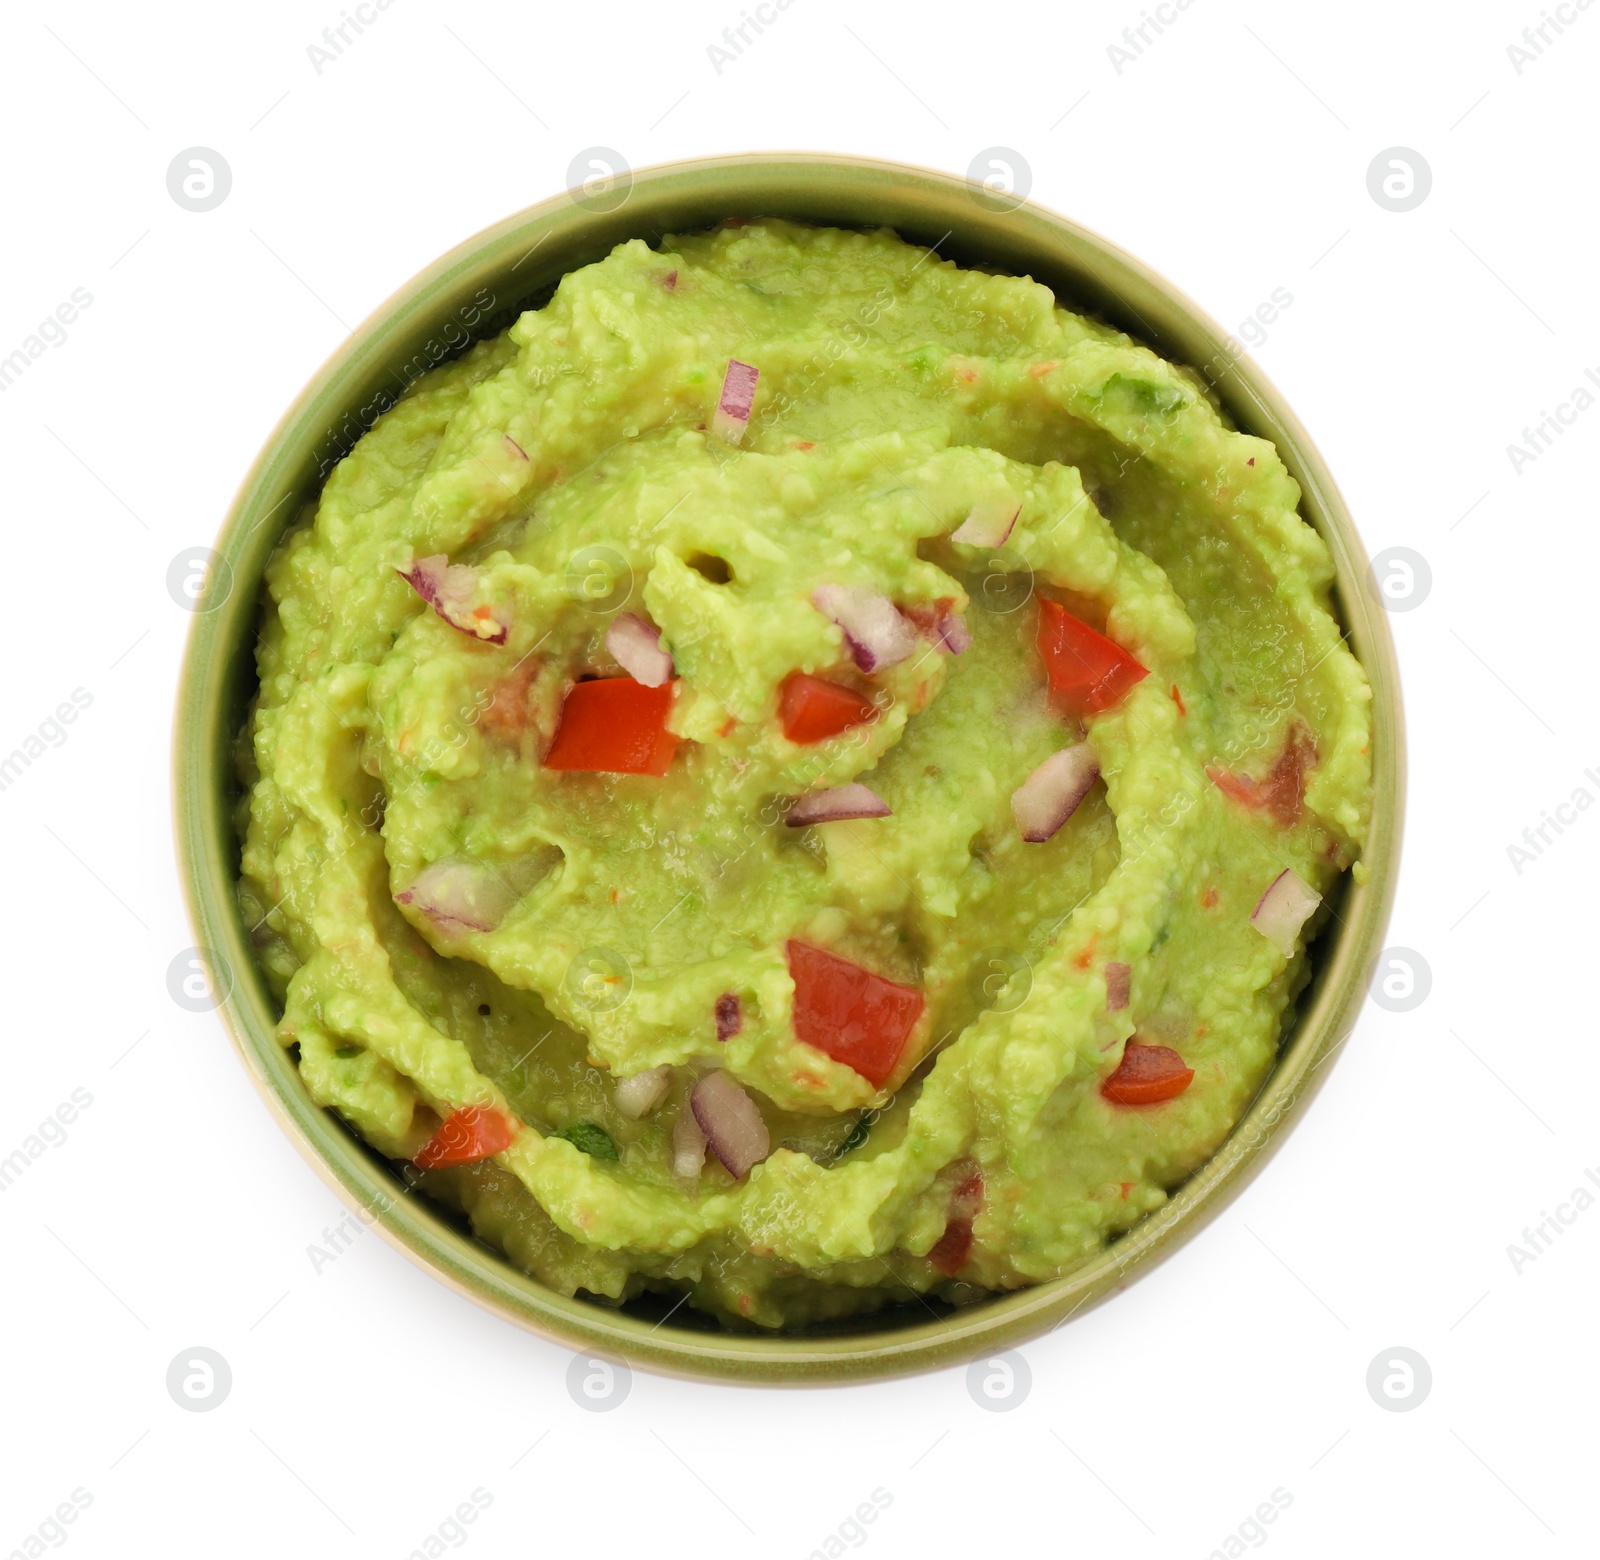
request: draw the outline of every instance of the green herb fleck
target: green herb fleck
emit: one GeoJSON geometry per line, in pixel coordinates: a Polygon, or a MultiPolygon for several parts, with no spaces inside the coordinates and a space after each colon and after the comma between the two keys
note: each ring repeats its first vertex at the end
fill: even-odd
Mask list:
{"type": "Polygon", "coordinates": [[[858,1147],[867,1140],[870,1129],[864,1114],[856,1120],[847,1137],[838,1149],[836,1157],[841,1157],[858,1147]]]}
{"type": "Polygon", "coordinates": [[[616,1161],[619,1157],[615,1143],[605,1130],[591,1121],[578,1121],[558,1131],[555,1135],[568,1141],[581,1151],[595,1158],[616,1161]]]}
{"type": "Polygon", "coordinates": [[[1131,378],[1117,373],[1109,377],[1102,388],[1101,399],[1109,397],[1114,390],[1121,391],[1138,411],[1167,418],[1188,403],[1182,392],[1174,387],[1154,383],[1148,380],[1131,378]]]}

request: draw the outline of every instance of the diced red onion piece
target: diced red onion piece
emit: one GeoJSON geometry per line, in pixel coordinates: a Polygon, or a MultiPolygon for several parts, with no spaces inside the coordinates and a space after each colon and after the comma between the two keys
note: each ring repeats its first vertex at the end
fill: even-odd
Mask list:
{"type": "Polygon", "coordinates": [[[812,602],[842,630],[857,668],[868,673],[895,665],[907,658],[916,646],[916,634],[911,624],[888,597],[863,587],[825,583],[812,592],[812,602]]]}
{"type": "Polygon", "coordinates": [[[1294,871],[1286,869],[1277,876],[1263,894],[1251,916],[1251,923],[1288,958],[1292,957],[1301,928],[1320,903],[1322,896],[1312,889],[1294,871]]]}
{"type": "Polygon", "coordinates": [[[665,1093],[671,1078],[672,1067],[665,1064],[616,1081],[614,1088],[614,1102],[622,1115],[635,1120],[642,1119],[657,1105],[665,1093]]]}
{"type": "Polygon", "coordinates": [[[472,600],[478,593],[479,574],[477,570],[464,565],[450,565],[439,588],[436,610],[452,626],[485,642],[497,644],[505,643],[508,636],[508,627],[499,621],[487,607],[475,607],[472,600]]]}
{"type": "Polygon", "coordinates": [[[427,865],[407,888],[394,896],[397,903],[415,906],[446,933],[494,931],[517,900],[517,895],[505,881],[481,863],[447,856],[427,865]]]}
{"type": "Polygon", "coordinates": [[[447,555],[440,554],[415,560],[410,569],[397,571],[448,625],[482,642],[504,645],[509,629],[488,610],[473,607],[472,600],[477,593],[479,572],[470,566],[449,564],[447,555]]]}
{"type": "Polygon", "coordinates": [[[648,687],[659,687],[671,679],[674,671],[673,658],[662,646],[659,632],[634,613],[620,613],[609,625],[605,640],[607,650],[637,682],[648,687]]]}
{"type": "Polygon", "coordinates": [[[503,442],[512,454],[526,462],[529,458],[526,452],[519,443],[508,434],[503,436],[503,442]]]}
{"type": "Polygon", "coordinates": [[[751,365],[730,358],[725,374],[718,405],[712,423],[712,432],[729,443],[740,443],[747,428],[760,371],[751,365]]]}
{"type": "Polygon", "coordinates": [[[685,1180],[697,1180],[703,1167],[707,1144],[706,1135],[701,1129],[689,1104],[685,1102],[678,1115],[672,1137],[672,1162],[674,1173],[685,1180]]]}
{"type": "Polygon", "coordinates": [[[1023,840],[1040,844],[1050,839],[1072,815],[1088,793],[1100,773],[1098,761],[1089,743],[1080,744],[1058,751],[1041,763],[1012,795],[1012,807],[1023,840]]]}
{"type": "Polygon", "coordinates": [[[409,570],[398,570],[402,578],[431,606],[437,606],[440,589],[449,566],[448,556],[444,553],[414,560],[409,570]]]}
{"type": "Polygon", "coordinates": [[[739,1034],[742,1028],[742,1007],[740,997],[734,993],[723,993],[716,1000],[714,1011],[717,1040],[724,1042],[739,1034]]]}
{"type": "Polygon", "coordinates": [[[712,1151],[735,1179],[741,1178],[770,1152],[770,1137],[767,1127],[754,1102],[742,1087],[726,1072],[716,1071],[705,1076],[695,1085],[690,1102],[694,1116],[712,1151]]]}
{"type": "Polygon", "coordinates": [[[947,613],[939,620],[936,629],[942,648],[952,654],[960,654],[972,646],[972,636],[964,618],[958,614],[947,613]]]}
{"type": "Polygon", "coordinates": [[[982,548],[998,548],[1006,542],[1020,514],[1021,504],[1008,496],[1005,500],[986,499],[974,504],[965,520],[951,535],[951,540],[982,548]]]}
{"type": "Polygon", "coordinates": [[[1107,993],[1107,1010],[1112,1012],[1124,1010],[1130,1004],[1132,967],[1126,962],[1108,962],[1104,969],[1107,993]]]}
{"type": "Polygon", "coordinates": [[[798,827],[827,822],[890,816],[892,809],[865,784],[851,783],[803,795],[790,808],[785,818],[786,826],[798,827]]]}

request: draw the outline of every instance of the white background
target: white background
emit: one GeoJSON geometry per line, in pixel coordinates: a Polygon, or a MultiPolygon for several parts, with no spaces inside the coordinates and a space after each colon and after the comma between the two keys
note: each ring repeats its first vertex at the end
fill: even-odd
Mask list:
{"type": "Polygon", "coordinates": [[[77,687],[93,704],[1,797],[7,982],[0,1158],[81,1087],[94,1102],[0,1197],[4,1244],[0,1555],[25,1542],[76,1487],[93,1502],[59,1534],[74,1555],[410,1555],[478,1488],[493,1501],[463,1536],[470,1554],[810,1555],[878,1488],[893,1501],[863,1536],[867,1552],[1208,1556],[1278,1490],[1292,1502],[1242,1541],[1283,1556],[1573,1554],[1591,1548],[1600,1210],[1585,1211],[1519,1273],[1506,1250],[1600,1165],[1591,886],[1600,870],[1600,816],[1588,811],[1518,873],[1506,848],[1600,769],[1595,674],[1595,408],[1518,474],[1506,448],[1600,367],[1596,329],[1593,94],[1600,12],[1582,12],[1519,74],[1506,54],[1539,5],[1275,7],[1199,0],[1118,73],[1107,54],[1139,5],[878,7],[798,0],[720,74],[707,55],[740,2],[594,7],[397,1],[318,74],[308,55],[340,1],[263,6],[8,7],[0,38],[5,235],[0,251],[0,358],[79,286],[94,302],[0,398],[0,451],[10,583],[1,617],[0,753],[23,743],[77,687]],[[1404,668],[1412,769],[1403,879],[1389,941],[1421,952],[1434,980],[1421,1006],[1393,1015],[1370,1003],[1316,1105],[1249,1191],[1196,1240],[1112,1302],[1025,1348],[1032,1393],[1007,1413],[978,1407],[961,1370],[857,1389],[789,1393],[691,1385],[640,1374],[615,1412],[583,1413],[567,1395],[568,1354],[481,1313],[369,1235],[317,1274],[306,1251],[344,1211],[266,1114],[213,1014],[187,1014],[167,996],[168,961],[192,942],[173,879],[166,743],[187,615],[167,593],[168,564],[214,535],[240,477],[286,404],[352,326],[412,273],[478,228],[564,187],[575,154],[602,144],[640,165],[738,149],[831,148],[963,171],[985,147],[1020,151],[1036,198],[1111,236],[1233,327],[1280,286],[1294,298],[1256,354],[1319,440],[1372,551],[1409,546],[1431,565],[1429,595],[1392,619],[1404,668]],[[196,1344],[226,1357],[234,1385],[214,1412],[181,1412],[164,1386],[168,1361],[196,1344]],[[234,175],[227,201],[198,215],[168,197],[167,165],[192,145],[220,151],[234,175]],[[1424,1356],[1434,1384],[1414,1412],[1385,1412],[1366,1390],[1369,1361],[1396,1345],[1424,1356]],[[1427,201],[1398,215],[1368,195],[1367,166],[1394,145],[1420,151],[1434,175],[1427,201]]]}

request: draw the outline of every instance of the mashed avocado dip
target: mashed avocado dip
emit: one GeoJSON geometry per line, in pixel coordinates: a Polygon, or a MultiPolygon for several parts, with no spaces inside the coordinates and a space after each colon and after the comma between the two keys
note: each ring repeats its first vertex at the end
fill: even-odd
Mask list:
{"type": "Polygon", "coordinates": [[[1359,854],[1370,809],[1369,687],[1327,606],[1332,563],[1271,443],[1233,431],[1199,379],[1025,280],[963,269],[894,237],[759,221],[616,251],[564,279],[551,302],[417,382],[345,458],[270,565],[257,701],[241,741],[242,905],[309,1091],[544,1284],[613,1301],[662,1290],[736,1325],[799,1326],[928,1293],[956,1303],[1058,1276],[1152,1211],[1219,1146],[1272,1067],[1322,896],[1359,854]]]}

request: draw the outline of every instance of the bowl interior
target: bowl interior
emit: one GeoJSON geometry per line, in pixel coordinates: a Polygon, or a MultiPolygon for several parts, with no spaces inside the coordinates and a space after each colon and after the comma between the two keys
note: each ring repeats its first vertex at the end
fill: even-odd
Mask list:
{"type": "Polygon", "coordinates": [[[1174,288],[1101,238],[1032,204],[1011,208],[959,178],[851,158],[738,156],[641,172],[611,211],[566,194],[514,216],[450,252],[379,308],[325,365],[274,431],[227,519],[186,657],[175,735],[177,830],[183,876],[200,942],[213,956],[227,1024],[263,1094],[313,1164],[360,1215],[450,1284],[509,1319],[570,1344],[678,1375],[809,1384],[905,1373],[995,1352],[1049,1327],[1110,1293],[1194,1232],[1240,1190],[1313,1092],[1359,1010],[1387,921],[1399,841],[1403,763],[1399,686],[1386,619],[1367,581],[1366,560],[1337,490],[1300,424],[1235,342],[1174,288]],[[411,1195],[386,1162],[308,1097],[293,1063],[272,1038],[277,1010],[253,959],[233,894],[240,853],[233,829],[233,742],[253,696],[262,571],[281,534],[313,504],[327,473],[414,378],[547,300],[562,275],[606,255],[618,242],[704,228],[731,216],[771,216],[842,226],[886,226],[952,260],[1042,281],[1068,306],[1098,314],[1178,362],[1203,364],[1238,426],[1273,441],[1303,490],[1302,512],[1330,544],[1337,570],[1336,609],[1374,688],[1375,806],[1362,883],[1347,873],[1314,954],[1314,974],[1291,1019],[1277,1067],[1227,1142],[1159,1211],[1062,1279],[956,1310],[922,1298],[846,1324],[775,1336],[736,1334],[654,1297],[621,1309],[556,1294],[518,1272],[438,1207],[411,1195]]]}

